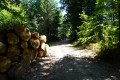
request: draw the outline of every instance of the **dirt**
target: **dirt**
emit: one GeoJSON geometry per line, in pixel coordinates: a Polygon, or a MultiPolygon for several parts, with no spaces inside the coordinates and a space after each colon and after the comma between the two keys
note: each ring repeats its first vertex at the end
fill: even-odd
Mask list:
{"type": "Polygon", "coordinates": [[[109,64],[102,62],[95,62],[94,59],[95,56],[92,53],[94,52],[91,50],[83,49],[71,46],[73,45],[67,45],[68,40],[64,40],[57,42],[55,45],[51,46],[48,53],[48,57],[38,58],[37,58],[36,62],[34,62],[31,66],[31,71],[27,73],[26,74],[26,80],[120,80],[119,75],[120,77],[120,68],[111,64],[109,64]]]}

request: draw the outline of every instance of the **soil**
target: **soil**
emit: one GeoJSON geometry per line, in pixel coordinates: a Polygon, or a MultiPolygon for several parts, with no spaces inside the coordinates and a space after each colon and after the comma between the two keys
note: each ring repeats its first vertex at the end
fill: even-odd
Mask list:
{"type": "Polygon", "coordinates": [[[120,68],[119,66],[114,64],[110,64],[105,62],[99,61],[97,61],[93,58],[96,57],[92,54],[93,52],[92,50],[84,49],[82,49],[78,47],[73,47],[72,45],[68,45],[68,41],[67,39],[58,42],[54,45],[50,47],[48,54],[48,56],[46,57],[41,58],[37,58],[37,59],[31,66],[31,72],[30,70],[27,74],[26,72],[26,80],[120,80],[120,68]]]}

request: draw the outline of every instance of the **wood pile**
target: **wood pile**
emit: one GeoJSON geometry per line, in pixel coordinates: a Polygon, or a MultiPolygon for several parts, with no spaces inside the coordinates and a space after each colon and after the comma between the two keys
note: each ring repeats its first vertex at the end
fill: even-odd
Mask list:
{"type": "Polygon", "coordinates": [[[24,24],[16,24],[12,29],[8,29],[4,31],[0,32],[0,80],[22,80],[24,72],[25,73],[28,69],[29,71],[30,65],[35,58],[37,57],[41,57],[46,56],[49,48],[48,44],[46,44],[46,42],[47,40],[45,35],[41,35],[37,32],[30,32],[26,30],[28,29],[26,29],[24,24]]]}

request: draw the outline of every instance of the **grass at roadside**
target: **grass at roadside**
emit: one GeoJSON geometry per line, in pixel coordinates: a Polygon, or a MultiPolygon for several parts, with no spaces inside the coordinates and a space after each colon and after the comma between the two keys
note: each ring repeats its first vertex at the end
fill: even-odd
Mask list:
{"type": "Polygon", "coordinates": [[[48,42],[48,45],[51,46],[55,44],[57,42],[55,41],[51,42],[48,42]]]}
{"type": "Polygon", "coordinates": [[[75,46],[73,45],[75,44],[69,43],[66,45],[75,46]]]}

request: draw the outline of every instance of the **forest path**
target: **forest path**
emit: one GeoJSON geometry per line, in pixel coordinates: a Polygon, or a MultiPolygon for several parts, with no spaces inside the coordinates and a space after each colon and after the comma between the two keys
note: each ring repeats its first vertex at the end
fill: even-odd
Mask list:
{"type": "Polygon", "coordinates": [[[38,58],[37,62],[32,65],[31,73],[30,71],[27,76],[27,80],[119,80],[114,76],[109,73],[109,72],[98,65],[87,58],[89,58],[94,57],[91,50],[82,49],[73,47],[73,46],[67,44],[68,40],[64,40],[57,42],[55,45],[51,46],[49,50],[48,57],[42,58],[43,59],[38,58]]]}

